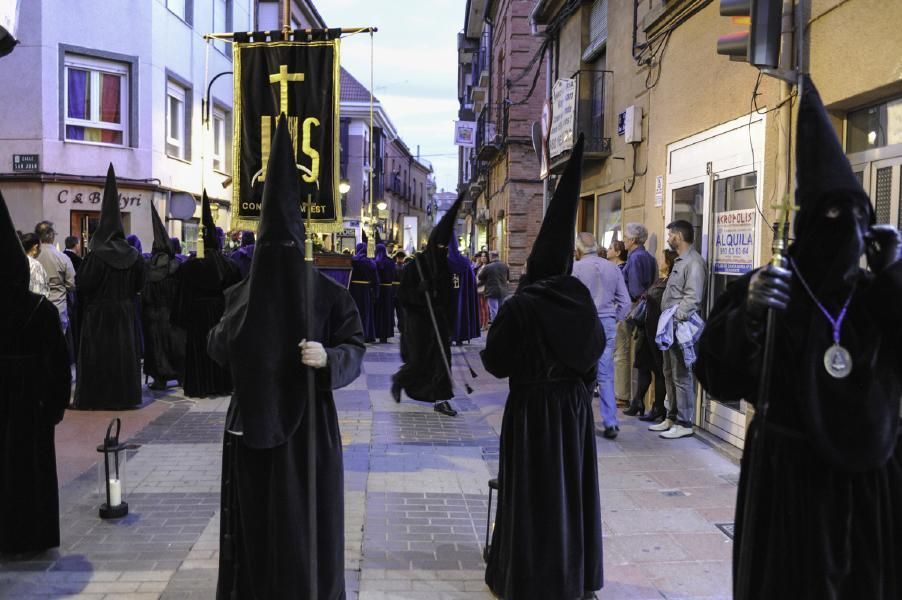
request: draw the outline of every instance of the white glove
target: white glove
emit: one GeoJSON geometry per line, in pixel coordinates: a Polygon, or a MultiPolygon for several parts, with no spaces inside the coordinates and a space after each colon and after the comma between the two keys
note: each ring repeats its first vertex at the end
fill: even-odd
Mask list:
{"type": "Polygon", "coordinates": [[[318,369],[323,368],[327,365],[328,356],[322,344],[318,342],[302,340],[298,345],[301,351],[302,357],[302,363],[307,366],[318,369]]]}

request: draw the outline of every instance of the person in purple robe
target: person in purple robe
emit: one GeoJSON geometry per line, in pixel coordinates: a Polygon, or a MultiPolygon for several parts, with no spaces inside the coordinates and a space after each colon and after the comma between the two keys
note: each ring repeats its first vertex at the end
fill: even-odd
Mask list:
{"type": "Polygon", "coordinates": [[[470,260],[460,254],[456,241],[456,237],[453,237],[448,252],[448,264],[452,279],[452,320],[451,341],[459,346],[465,341],[480,337],[479,312],[476,278],[470,260]]]}
{"type": "Polygon", "coordinates": [[[374,307],[379,291],[379,277],[374,261],[366,256],[367,244],[362,242],[357,244],[352,262],[352,270],[349,290],[358,308],[364,331],[364,342],[369,343],[375,342],[376,336],[374,313],[374,307]]]}
{"type": "Polygon", "coordinates": [[[135,233],[127,236],[126,240],[129,245],[137,250],[139,254],[143,254],[143,249],[142,244],[139,237],[135,233]]]}
{"type": "Polygon", "coordinates": [[[177,237],[171,237],[170,239],[175,255],[176,260],[181,263],[186,261],[188,257],[182,253],[182,249],[181,240],[177,237]]]}
{"type": "Polygon", "coordinates": [[[255,246],[255,235],[253,231],[244,231],[241,235],[241,246],[229,256],[237,266],[241,274],[242,279],[246,279],[249,274],[255,246]]]}
{"type": "Polygon", "coordinates": [[[394,315],[395,305],[394,281],[395,281],[397,268],[394,261],[387,256],[385,244],[376,244],[375,261],[377,274],[380,282],[378,298],[375,303],[375,334],[381,343],[386,343],[388,339],[394,335],[395,321],[394,315]]]}

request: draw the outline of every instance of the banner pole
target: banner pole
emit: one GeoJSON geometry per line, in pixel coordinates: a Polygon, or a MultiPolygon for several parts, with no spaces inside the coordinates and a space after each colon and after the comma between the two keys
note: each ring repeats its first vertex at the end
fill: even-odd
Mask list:
{"type": "Polygon", "coordinates": [[[284,41],[288,41],[291,32],[290,13],[290,4],[292,0],[283,0],[283,20],[282,18],[283,26],[282,28],[283,38],[284,41]]]}
{"type": "MultiPolygon", "coordinates": [[[[373,195],[373,172],[376,163],[374,155],[374,141],[373,137],[374,127],[374,116],[373,114],[374,108],[374,41],[373,32],[370,30],[370,55],[371,69],[369,117],[369,183],[368,187],[369,191],[369,211],[371,223],[371,238],[374,250],[372,255],[375,256],[376,217],[374,212],[373,195]]],[[[369,247],[366,252],[369,254],[369,247]]]]}

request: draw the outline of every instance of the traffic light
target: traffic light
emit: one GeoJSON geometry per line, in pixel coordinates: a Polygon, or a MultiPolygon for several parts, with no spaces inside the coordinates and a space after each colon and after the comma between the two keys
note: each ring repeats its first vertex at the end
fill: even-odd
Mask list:
{"type": "Polygon", "coordinates": [[[720,15],[733,17],[734,22],[748,25],[750,30],[736,32],[718,37],[717,52],[730,57],[735,60],[746,60],[751,64],[760,68],[777,68],[779,64],[782,11],[783,0],[720,0],[720,15]]]}

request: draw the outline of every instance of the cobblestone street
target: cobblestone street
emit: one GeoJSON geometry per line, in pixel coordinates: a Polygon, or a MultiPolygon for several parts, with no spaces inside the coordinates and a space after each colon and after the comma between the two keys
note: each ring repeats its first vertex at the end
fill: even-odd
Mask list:
{"type": "MultiPolygon", "coordinates": [[[[478,372],[473,395],[453,401],[460,414],[455,420],[433,412],[431,406],[409,401],[393,402],[388,391],[390,376],[399,364],[397,344],[370,346],[361,378],[335,394],[344,446],[346,525],[346,573],[348,597],[362,600],[492,598],[483,581],[482,551],[486,528],[488,481],[497,471],[498,439],[507,381],[497,381],[478,368],[478,344],[463,349],[478,372]]],[[[157,410],[159,415],[129,438],[140,447],[129,455],[126,494],[131,514],[119,521],[102,521],[97,517],[96,469],[84,463],[78,476],[61,479],[61,545],[59,549],[23,560],[0,562],[0,598],[160,599],[208,599],[214,596],[218,555],[218,517],[222,435],[227,398],[189,400],[173,393],[138,411],[119,413],[126,428],[146,411],[157,410]]],[[[605,587],[598,595],[604,600],[730,598],[731,531],[738,467],[698,438],[664,441],[627,416],[616,441],[598,439],[604,533],[605,587]]],[[[61,459],[99,444],[110,414],[93,413],[90,428],[80,422],[81,440],[66,435],[67,420],[60,427],[57,452],[61,459]]],[[[84,422],[84,412],[66,417],[84,422]]]]}

